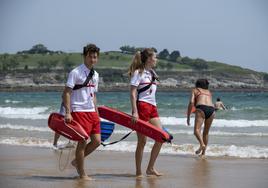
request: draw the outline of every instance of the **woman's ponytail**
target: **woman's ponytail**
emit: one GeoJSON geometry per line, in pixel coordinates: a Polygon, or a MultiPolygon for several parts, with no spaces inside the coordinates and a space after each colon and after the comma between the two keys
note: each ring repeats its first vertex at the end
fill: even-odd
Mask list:
{"type": "Polygon", "coordinates": [[[139,51],[137,51],[134,56],[132,60],[132,62],[128,70],[128,75],[131,77],[135,71],[135,70],[139,69],[141,71],[145,70],[144,69],[144,63],[142,63],[141,58],[141,52],[139,51]]]}

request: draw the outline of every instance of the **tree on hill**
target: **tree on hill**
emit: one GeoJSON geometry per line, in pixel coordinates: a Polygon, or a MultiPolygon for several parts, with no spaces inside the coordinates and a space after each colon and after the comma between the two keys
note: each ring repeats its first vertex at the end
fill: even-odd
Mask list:
{"type": "Polygon", "coordinates": [[[182,63],[186,64],[190,64],[192,61],[192,59],[187,56],[186,56],[182,58],[181,61],[182,63]]]}
{"type": "Polygon", "coordinates": [[[121,49],[122,53],[129,53],[134,54],[136,50],[134,46],[132,47],[128,45],[126,45],[121,47],[120,46],[120,51],[121,49]]]}
{"type": "Polygon", "coordinates": [[[63,63],[63,65],[65,72],[70,72],[73,68],[75,66],[75,62],[72,61],[68,58],[70,57],[65,57],[62,63],[63,63]]]}
{"type": "Polygon", "coordinates": [[[33,54],[45,54],[49,52],[51,52],[42,44],[36,44],[38,45],[34,45],[28,52],[28,53],[33,54]]]}
{"type": "Polygon", "coordinates": [[[170,60],[175,62],[176,60],[177,62],[177,58],[180,57],[180,52],[177,50],[173,51],[169,56],[169,58],[170,60]]]}
{"type": "Polygon", "coordinates": [[[208,65],[206,61],[202,59],[197,58],[197,59],[194,60],[191,64],[191,66],[195,69],[199,69],[203,70],[208,69],[208,65]]]}
{"type": "MultiPolygon", "coordinates": [[[[141,51],[145,49],[145,47],[137,47],[137,48],[133,46],[132,47],[127,45],[125,46],[120,47],[120,49],[122,53],[126,53],[133,54],[137,52],[137,51],[141,51]]],[[[153,47],[150,47],[156,52],[157,54],[157,49],[153,47]]]]}
{"type": "Polygon", "coordinates": [[[47,49],[47,47],[46,47],[42,44],[37,44],[33,46],[30,50],[26,50],[17,52],[17,54],[62,54],[65,52],[61,51],[52,51],[47,49]]]}
{"type": "Polygon", "coordinates": [[[160,51],[158,55],[160,59],[167,59],[169,55],[169,51],[167,49],[163,49],[161,52],[160,51]]]}

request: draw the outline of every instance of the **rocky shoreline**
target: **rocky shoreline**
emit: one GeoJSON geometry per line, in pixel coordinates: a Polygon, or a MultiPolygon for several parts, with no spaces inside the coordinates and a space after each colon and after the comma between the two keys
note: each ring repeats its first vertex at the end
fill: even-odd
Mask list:
{"type": "MultiPolygon", "coordinates": [[[[242,75],[226,73],[206,72],[186,72],[158,71],[160,79],[160,83],[158,86],[158,91],[188,91],[193,88],[196,80],[200,78],[207,78],[210,83],[210,89],[213,91],[236,91],[259,92],[268,92],[268,81],[263,78],[260,74],[250,74],[242,75]]],[[[68,75],[61,72],[54,71],[54,72],[41,72],[16,73],[0,74],[0,92],[44,92],[63,91],[65,81],[68,75]]],[[[100,77],[99,87],[99,91],[129,91],[129,80],[125,70],[112,70],[108,69],[106,70],[97,70],[102,77],[100,77]]]]}
{"type": "MultiPolygon", "coordinates": [[[[1,86],[0,88],[0,92],[62,92],[64,88],[64,87],[63,83],[62,85],[19,85],[1,86]]],[[[232,92],[268,92],[268,88],[211,88],[211,91],[232,92]]],[[[99,87],[99,92],[125,92],[129,91],[129,86],[121,86],[111,85],[107,86],[101,85],[99,87]]],[[[192,89],[191,88],[179,87],[180,86],[172,87],[168,87],[158,86],[158,91],[163,92],[188,92],[192,89]]]]}

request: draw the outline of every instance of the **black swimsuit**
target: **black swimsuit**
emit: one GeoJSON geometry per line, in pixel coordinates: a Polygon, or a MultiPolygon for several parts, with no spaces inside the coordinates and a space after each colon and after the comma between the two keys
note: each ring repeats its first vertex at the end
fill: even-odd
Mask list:
{"type": "Polygon", "coordinates": [[[215,109],[213,106],[202,105],[198,105],[197,104],[196,109],[199,109],[204,112],[205,116],[205,119],[211,118],[209,117],[214,113],[215,109]]]}
{"type": "MultiPolygon", "coordinates": [[[[209,117],[215,112],[215,108],[212,106],[205,105],[199,104],[201,105],[197,105],[196,108],[197,109],[199,109],[204,112],[205,116],[205,119],[211,118],[209,117]]],[[[195,98],[195,102],[200,95],[204,95],[211,96],[211,94],[207,94],[203,93],[197,88],[197,89],[199,92],[199,93],[195,98]]]]}

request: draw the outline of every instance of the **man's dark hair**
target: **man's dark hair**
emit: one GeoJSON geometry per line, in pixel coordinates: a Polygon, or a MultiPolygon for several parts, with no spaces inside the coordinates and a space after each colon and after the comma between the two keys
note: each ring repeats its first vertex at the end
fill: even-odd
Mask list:
{"type": "Polygon", "coordinates": [[[218,96],[217,101],[221,101],[219,97],[218,96]]]}
{"type": "Polygon", "coordinates": [[[83,55],[84,57],[88,55],[89,54],[93,53],[97,53],[98,57],[99,55],[99,53],[100,49],[94,44],[90,44],[86,45],[83,49],[83,55]]]}
{"type": "Polygon", "coordinates": [[[196,89],[197,88],[208,89],[209,83],[207,79],[198,79],[195,84],[196,89]]]}

